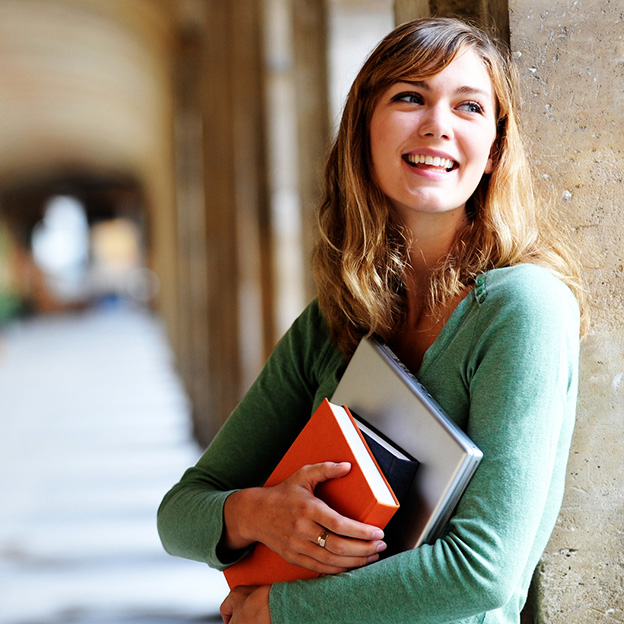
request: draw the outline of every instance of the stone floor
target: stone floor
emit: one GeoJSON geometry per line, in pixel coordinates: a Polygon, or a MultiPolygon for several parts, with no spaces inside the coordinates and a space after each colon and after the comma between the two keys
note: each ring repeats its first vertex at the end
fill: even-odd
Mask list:
{"type": "Polygon", "coordinates": [[[161,548],[155,525],[156,509],[163,495],[200,453],[191,438],[188,406],[159,323],[145,312],[118,306],[73,315],[35,319],[6,327],[0,337],[0,624],[167,624],[190,622],[219,622],[218,607],[227,590],[222,575],[201,564],[168,556],[161,548]]]}

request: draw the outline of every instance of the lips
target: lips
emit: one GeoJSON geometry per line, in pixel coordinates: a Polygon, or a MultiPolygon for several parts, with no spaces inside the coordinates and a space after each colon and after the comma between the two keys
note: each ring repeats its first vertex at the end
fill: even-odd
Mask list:
{"type": "Polygon", "coordinates": [[[441,171],[449,172],[458,166],[457,162],[449,158],[445,157],[420,154],[407,154],[402,157],[411,167],[439,169],[441,171]]]}

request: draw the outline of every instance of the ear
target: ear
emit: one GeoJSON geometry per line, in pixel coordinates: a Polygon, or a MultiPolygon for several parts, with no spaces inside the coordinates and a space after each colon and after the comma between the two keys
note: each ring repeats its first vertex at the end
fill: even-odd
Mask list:
{"type": "Polygon", "coordinates": [[[497,158],[499,147],[499,135],[497,135],[493,141],[490,150],[489,157],[486,163],[484,170],[484,174],[491,174],[495,169],[495,164],[499,158],[497,158]]]}

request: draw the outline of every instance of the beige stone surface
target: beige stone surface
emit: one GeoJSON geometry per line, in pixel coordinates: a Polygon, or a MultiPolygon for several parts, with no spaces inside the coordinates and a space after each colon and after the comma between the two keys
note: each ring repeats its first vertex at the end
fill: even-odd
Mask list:
{"type": "Polygon", "coordinates": [[[624,622],[624,484],[623,480],[624,396],[624,250],[622,245],[624,190],[624,127],[622,116],[624,100],[624,3],[607,0],[563,0],[552,2],[541,0],[511,0],[510,5],[511,45],[520,75],[523,124],[529,136],[529,151],[546,184],[555,192],[562,213],[574,228],[574,235],[583,252],[593,322],[582,348],[578,421],[569,465],[567,489],[560,519],[536,576],[536,621],[551,624],[589,624],[605,622],[624,622]]]}

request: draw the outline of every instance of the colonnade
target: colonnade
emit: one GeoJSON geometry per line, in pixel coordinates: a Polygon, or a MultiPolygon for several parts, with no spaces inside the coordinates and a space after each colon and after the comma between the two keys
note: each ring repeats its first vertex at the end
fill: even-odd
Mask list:
{"type": "Polygon", "coordinates": [[[332,131],[328,77],[328,18],[338,5],[387,7],[396,22],[427,15],[463,15],[494,29],[509,42],[520,81],[521,122],[528,138],[527,149],[543,183],[554,193],[560,213],[571,225],[584,257],[593,322],[583,346],[578,419],[561,516],[536,576],[524,621],[552,624],[624,621],[623,566],[624,489],[621,485],[621,439],[624,432],[624,327],[622,179],[624,47],[622,7],[608,0],[272,0],[81,0],[0,0],[0,63],[5,90],[20,97],[0,99],[0,204],[16,222],[29,220],[23,202],[10,202],[22,189],[79,174],[85,179],[117,180],[143,208],[149,265],[161,281],[155,304],[165,324],[193,409],[195,434],[206,445],[248,386],[289,321],[314,294],[308,271],[313,215],[320,195],[319,172],[332,131]],[[38,42],[44,32],[57,42],[58,60],[35,67],[32,55],[15,56],[17,22],[38,42]],[[54,75],[64,78],[64,100],[49,84],[54,75]],[[49,78],[26,89],[30,69],[49,78]],[[46,30],[44,19],[57,19],[62,28],[46,30]],[[18,19],[26,4],[33,10],[28,19],[18,19]]]}

